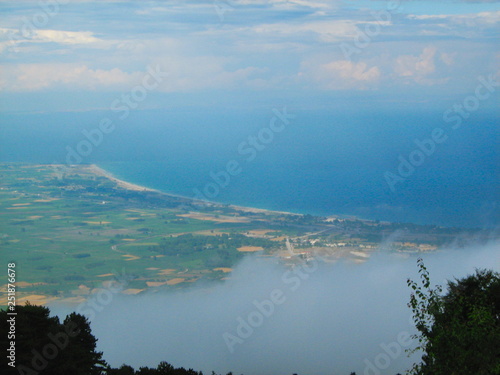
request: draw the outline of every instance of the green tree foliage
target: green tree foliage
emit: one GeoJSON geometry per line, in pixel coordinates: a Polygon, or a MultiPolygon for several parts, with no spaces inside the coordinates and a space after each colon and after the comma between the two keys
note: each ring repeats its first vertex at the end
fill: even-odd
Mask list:
{"type": "Polygon", "coordinates": [[[269,239],[248,237],[237,233],[235,233],[230,235],[224,234],[212,236],[200,235],[186,234],[178,236],[164,238],[158,246],[151,249],[152,250],[166,255],[177,254],[189,254],[206,251],[211,249],[228,250],[236,251],[237,248],[244,246],[260,246],[264,248],[275,246],[276,244],[269,239]]]}
{"type": "MultiPolygon", "coordinates": [[[[60,323],[58,317],[50,317],[50,310],[46,307],[32,305],[28,303],[24,306],[16,306],[14,337],[2,334],[0,340],[3,351],[10,353],[10,348],[15,347],[15,367],[9,365],[9,361],[2,361],[2,374],[43,375],[97,375],[102,374],[107,365],[102,358],[102,352],[95,352],[96,340],[91,332],[90,325],[86,318],[81,315],[73,313],[65,318],[64,323],[60,323]]],[[[9,331],[10,327],[8,320],[12,319],[13,315],[7,315],[7,310],[0,310],[0,325],[4,333],[9,331]]]]}
{"type": "Polygon", "coordinates": [[[211,236],[187,234],[169,237],[162,239],[159,245],[149,247],[150,251],[171,257],[175,257],[176,260],[180,259],[189,260],[195,259],[203,264],[206,268],[223,267],[230,267],[245,255],[236,249],[243,246],[259,246],[266,249],[277,245],[276,243],[268,239],[248,237],[238,233],[224,234],[211,236]]]}
{"type": "Polygon", "coordinates": [[[420,344],[410,352],[423,351],[422,362],[414,365],[410,373],[418,375],[496,375],[500,374],[500,274],[489,270],[476,270],[475,274],[462,279],[448,282],[448,289],[446,295],[441,295],[442,289],[438,286],[431,289],[429,274],[422,260],[418,259],[418,263],[421,285],[409,279],[407,284],[413,291],[408,306],[413,310],[413,318],[418,332],[414,337],[420,344]]]}

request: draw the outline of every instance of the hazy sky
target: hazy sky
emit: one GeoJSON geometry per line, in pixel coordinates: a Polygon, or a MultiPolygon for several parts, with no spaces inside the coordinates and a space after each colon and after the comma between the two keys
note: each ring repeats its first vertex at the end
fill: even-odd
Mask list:
{"type": "Polygon", "coordinates": [[[494,0],[456,1],[407,1],[307,0],[104,1],[43,0],[39,1],[0,1],[0,83],[2,110],[35,110],[42,102],[46,110],[75,110],[106,109],[108,103],[103,100],[131,90],[142,82],[150,67],[159,72],[162,81],[148,92],[148,99],[140,103],[142,108],[169,106],[168,98],[181,105],[205,98],[218,102],[239,98],[241,105],[255,97],[262,101],[279,96],[287,98],[326,97],[333,95],[352,95],[391,101],[432,100],[431,95],[444,99],[473,92],[479,75],[499,74],[498,28],[500,17],[500,3],[494,0]]]}

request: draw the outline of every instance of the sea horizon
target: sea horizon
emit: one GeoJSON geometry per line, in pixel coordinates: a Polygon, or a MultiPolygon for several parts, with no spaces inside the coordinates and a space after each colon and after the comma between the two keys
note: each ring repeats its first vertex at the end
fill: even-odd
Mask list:
{"type": "Polygon", "coordinates": [[[77,114],[59,113],[4,115],[0,124],[4,141],[0,156],[1,161],[69,164],[73,163],[96,164],[122,179],[171,194],[226,204],[320,216],[341,215],[355,216],[363,219],[457,227],[495,229],[500,225],[498,174],[496,143],[499,129],[495,111],[476,112],[467,125],[453,133],[447,128],[449,138],[435,147],[422,163],[391,186],[385,175],[399,176],[398,168],[427,141],[434,130],[443,127],[442,112],[418,107],[411,113],[391,113],[389,108],[372,109],[368,113],[310,110],[287,107],[287,114],[295,116],[286,127],[258,149],[247,141],[269,128],[276,107],[271,107],[243,113],[200,110],[199,113],[156,110],[138,111],[123,123],[117,123],[115,131],[102,137],[102,141],[86,155],[76,158],[78,147],[88,141],[87,136],[105,115],[101,110],[77,114]],[[27,142],[32,142],[33,148],[22,147],[27,142]],[[405,128],[402,134],[400,126],[403,117],[405,128]]]}
{"type": "MultiPolygon", "coordinates": [[[[328,217],[354,218],[362,220],[412,223],[422,225],[433,225],[445,227],[471,228],[488,229],[494,230],[498,227],[494,225],[485,228],[475,227],[472,225],[456,225],[452,223],[440,222],[428,222],[420,220],[404,220],[404,217],[373,213],[369,214],[364,214],[355,209],[351,210],[319,209],[313,205],[309,208],[295,209],[291,209],[287,206],[272,204],[265,202],[246,199],[239,199],[231,200],[203,199],[202,201],[212,204],[221,205],[227,205],[244,208],[286,213],[287,214],[311,215],[315,216],[328,217]]],[[[167,195],[193,200],[199,200],[196,196],[194,192],[190,195],[188,190],[183,186],[175,188],[170,185],[166,186],[162,180],[147,177],[144,173],[135,173],[128,162],[114,163],[94,163],[96,165],[114,178],[122,181],[148,189],[154,190],[167,195]]]]}

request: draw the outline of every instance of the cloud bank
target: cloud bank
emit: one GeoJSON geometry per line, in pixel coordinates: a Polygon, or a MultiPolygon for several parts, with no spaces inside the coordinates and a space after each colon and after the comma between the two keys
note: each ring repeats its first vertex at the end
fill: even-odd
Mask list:
{"type": "MultiPolygon", "coordinates": [[[[354,370],[359,374],[395,374],[411,367],[412,359],[407,358],[404,350],[412,346],[409,336],[414,330],[406,304],[410,293],[406,285],[407,277],[417,279],[416,256],[404,257],[400,255],[379,253],[363,264],[348,263],[303,265],[290,270],[269,259],[247,258],[239,264],[229,279],[220,284],[193,288],[183,292],[150,294],[141,296],[117,297],[93,318],[92,325],[93,332],[99,340],[98,346],[111,365],[155,366],[164,359],[176,366],[190,367],[209,373],[213,370],[220,373],[265,374],[289,373],[308,374],[347,374],[354,370]]],[[[500,269],[500,241],[481,246],[474,245],[461,249],[452,249],[425,255],[425,262],[430,272],[432,284],[445,285],[447,280],[473,273],[475,268],[487,268],[500,269]]],[[[65,307],[52,306],[54,313],[65,313],[65,307]]]]}

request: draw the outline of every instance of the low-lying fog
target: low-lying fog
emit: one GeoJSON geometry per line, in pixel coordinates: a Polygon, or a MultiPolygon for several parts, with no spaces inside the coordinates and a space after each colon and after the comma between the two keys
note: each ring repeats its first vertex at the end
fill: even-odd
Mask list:
{"type": "MultiPolygon", "coordinates": [[[[163,292],[134,296],[125,296],[119,293],[102,295],[98,307],[86,312],[92,319],[92,330],[98,340],[98,349],[104,352],[104,357],[114,368],[126,363],[137,369],[141,366],[155,366],[163,359],[177,367],[192,368],[210,374],[213,369],[216,373],[255,374],[348,374],[352,371],[362,374],[395,374],[411,367],[412,360],[403,352],[412,346],[409,335],[414,332],[410,311],[407,305],[410,293],[406,283],[407,278],[418,279],[416,260],[421,254],[404,257],[396,254],[378,253],[362,264],[347,262],[328,264],[317,262],[302,264],[292,270],[277,263],[275,259],[250,257],[242,261],[226,281],[215,284],[198,285],[181,292],[163,292]]],[[[423,255],[433,285],[438,284],[445,285],[447,280],[473,273],[476,268],[500,269],[500,240],[483,245],[473,245],[460,249],[450,249],[423,255]]],[[[60,316],[69,312],[68,308],[55,305],[50,308],[60,316]]]]}

